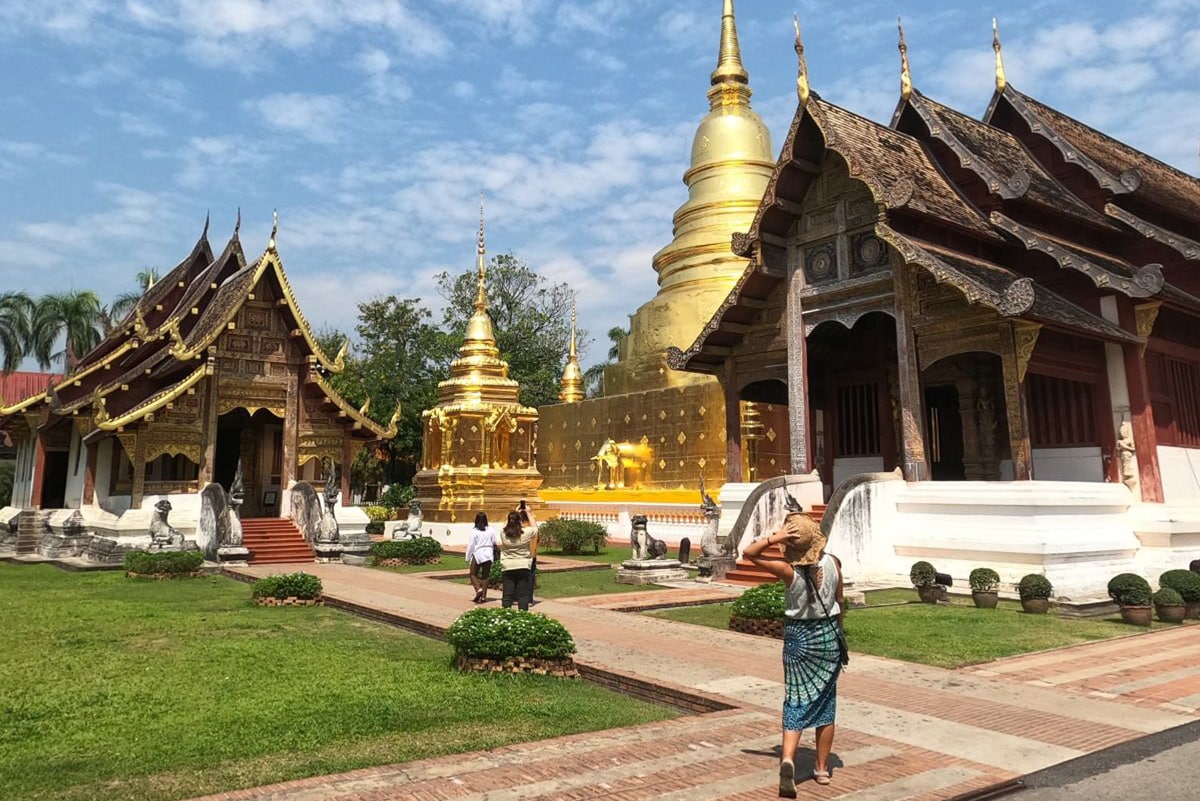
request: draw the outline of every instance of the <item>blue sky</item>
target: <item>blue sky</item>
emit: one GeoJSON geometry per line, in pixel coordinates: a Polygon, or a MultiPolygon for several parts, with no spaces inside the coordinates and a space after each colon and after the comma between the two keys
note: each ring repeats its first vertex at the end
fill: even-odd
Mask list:
{"type": "MultiPolygon", "coordinates": [[[[213,246],[224,244],[242,207],[244,245],[253,259],[266,243],[273,208],[280,211],[279,249],[304,311],[314,325],[352,329],[358,301],[389,293],[438,302],[430,276],[472,266],[479,191],[488,196],[488,243],[491,253],[511,251],[553,279],[568,281],[579,293],[580,324],[600,334],[655,293],[651,254],[671,240],[671,216],[686,196],[681,180],[696,124],[707,110],[705,95],[718,46],[721,0],[2,0],[0,18],[0,287],[38,294],[70,287],[96,289],[105,301],[130,288],[139,269],[171,267],[189,251],[211,209],[213,246]]],[[[1125,2],[842,2],[739,0],[736,5],[743,52],[759,110],[780,147],[795,107],[791,13],[800,12],[813,87],[826,99],[886,123],[898,96],[895,17],[903,14],[916,86],[928,95],[978,116],[993,89],[990,17],[998,13],[1012,85],[1195,175],[1200,116],[1200,0],[1125,2]]]]}

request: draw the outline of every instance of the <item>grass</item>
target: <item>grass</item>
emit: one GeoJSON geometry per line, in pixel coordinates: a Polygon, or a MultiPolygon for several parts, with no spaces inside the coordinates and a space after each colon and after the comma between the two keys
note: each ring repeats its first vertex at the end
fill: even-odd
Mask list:
{"type": "Polygon", "coordinates": [[[578,554],[565,554],[560,551],[549,549],[539,549],[539,554],[556,558],[614,564],[618,564],[631,558],[631,548],[627,546],[618,546],[608,545],[598,553],[588,551],[578,554]]]}
{"type": "Polygon", "coordinates": [[[467,571],[468,565],[464,555],[453,553],[442,553],[441,562],[436,564],[394,566],[381,566],[376,569],[405,574],[456,570],[467,571]]]}
{"type": "MultiPolygon", "coordinates": [[[[638,585],[620,584],[615,581],[615,571],[610,569],[594,569],[588,570],[554,571],[539,570],[537,577],[537,588],[535,592],[535,599],[551,599],[639,591],[666,589],[658,585],[638,585]]],[[[500,588],[493,588],[488,595],[499,598],[500,588]]],[[[469,583],[467,578],[452,580],[463,585],[469,583]]]]}
{"type": "MultiPolygon", "coordinates": [[[[982,663],[1005,657],[1138,633],[1146,630],[1122,624],[1119,617],[1081,619],[1064,617],[1053,614],[1031,615],[1022,613],[1019,602],[1002,600],[996,610],[976,610],[970,598],[952,597],[951,606],[933,606],[918,603],[892,607],[849,609],[846,620],[848,642],[852,652],[867,654],[947,668],[953,668],[982,663]]],[[[727,629],[731,604],[715,604],[647,612],[652,615],[681,622],[727,629]]],[[[868,605],[913,600],[916,592],[909,590],[868,591],[868,605]]],[[[1155,622],[1152,631],[1171,626],[1155,622]]]]}
{"type": "Polygon", "coordinates": [[[46,566],[0,566],[0,604],[5,646],[0,652],[0,797],[8,801],[88,801],[96,799],[164,801],[310,776],[669,718],[675,713],[582,683],[534,677],[464,675],[449,669],[450,649],[444,644],[324,608],[253,607],[247,586],[217,577],[168,581],[127,580],[115,573],[66,574],[46,566]]]}

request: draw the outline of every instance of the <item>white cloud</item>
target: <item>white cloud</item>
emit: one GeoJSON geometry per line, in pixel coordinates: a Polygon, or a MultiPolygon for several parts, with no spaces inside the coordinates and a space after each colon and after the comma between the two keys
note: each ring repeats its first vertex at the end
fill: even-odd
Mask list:
{"type": "Polygon", "coordinates": [[[312,142],[328,144],[340,139],[342,118],[346,110],[345,103],[341,97],[333,95],[317,95],[294,92],[272,94],[247,103],[248,109],[255,114],[261,123],[287,133],[294,133],[312,142]]]}

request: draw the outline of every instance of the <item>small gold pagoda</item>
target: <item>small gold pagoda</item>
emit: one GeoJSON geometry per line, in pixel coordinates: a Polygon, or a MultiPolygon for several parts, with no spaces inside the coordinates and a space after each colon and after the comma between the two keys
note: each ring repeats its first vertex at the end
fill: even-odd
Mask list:
{"type": "Polygon", "coordinates": [[[422,467],[413,480],[425,519],[435,522],[469,522],[477,511],[482,511],[499,520],[523,498],[536,507],[537,491],[542,482],[534,457],[537,410],[520,404],[520,384],[509,377],[509,364],[500,357],[488,309],[486,286],[486,254],[482,201],[477,248],[477,293],[463,344],[450,367],[450,377],[439,383],[437,406],[423,412],[424,429],[422,467]]]}
{"type": "Polygon", "coordinates": [[[577,350],[576,315],[575,302],[572,298],[571,327],[568,360],[561,379],[559,399],[564,403],[568,404],[579,403],[585,398],[583,373],[578,358],[577,350]]]}

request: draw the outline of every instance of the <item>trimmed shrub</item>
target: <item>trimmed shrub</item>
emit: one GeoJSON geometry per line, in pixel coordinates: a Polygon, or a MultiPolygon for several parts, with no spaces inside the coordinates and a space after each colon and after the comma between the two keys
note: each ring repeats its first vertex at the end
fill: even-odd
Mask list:
{"type": "Polygon", "coordinates": [[[593,553],[599,553],[606,543],[607,533],[604,527],[595,523],[575,520],[555,519],[541,524],[538,528],[540,547],[560,550],[565,554],[579,554],[589,548],[593,553]]]}
{"type": "Polygon", "coordinates": [[[1018,586],[1019,595],[1022,600],[1041,599],[1049,599],[1053,592],[1052,583],[1042,574],[1028,574],[1021,579],[1018,586]]]}
{"type": "Polygon", "coordinates": [[[124,558],[124,567],[127,572],[142,575],[188,575],[199,570],[205,561],[201,551],[150,552],[142,551],[129,551],[124,558]]]}
{"type": "Polygon", "coordinates": [[[372,523],[382,523],[388,520],[390,511],[387,506],[377,505],[373,505],[363,508],[372,523]]]}
{"type": "Polygon", "coordinates": [[[1200,574],[1200,559],[1195,559],[1197,560],[1192,560],[1189,564],[1189,570],[1194,573],[1200,574]]]}
{"type": "Polygon", "coordinates": [[[1152,599],[1154,604],[1160,606],[1183,606],[1185,602],[1181,594],[1177,591],[1169,587],[1164,586],[1153,594],[1152,599]]]}
{"type": "Polygon", "coordinates": [[[451,624],[446,633],[446,638],[453,648],[456,656],[496,659],[527,657],[547,659],[565,659],[576,651],[572,637],[561,623],[543,614],[512,609],[476,609],[463,614],[451,624]]]}
{"type": "Polygon", "coordinates": [[[997,572],[989,568],[981,567],[972,570],[969,576],[969,584],[972,590],[976,592],[993,592],[997,590],[1000,582],[1000,577],[997,572]]]}
{"type": "Polygon", "coordinates": [[[425,560],[439,556],[443,553],[442,545],[436,540],[430,537],[420,537],[410,540],[387,540],[375,543],[370,547],[369,555],[376,560],[394,559],[409,560],[425,560]]]}
{"type": "Polygon", "coordinates": [[[936,583],[936,570],[932,564],[926,561],[918,561],[911,566],[910,573],[910,580],[914,587],[918,588],[931,586],[936,583]]]}
{"type": "Polygon", "coordinates": [[[398,510],[408,506],[415,495],[415,489],[410,485],[391,485],[387,491],[381,494],[377,501],[380,506],[387,507],[398,510]]]}
{"type": "Polygon", "coordinates": [[[731,613],[734,617],[753,619],[776,620],[784,620],[786,608],[786,588],[782,582],[772,582],[747,589],[742,595],[733,602],[731,613]]]}
{"type": "Polygon", "coordinates": [[[1123,573],[1113,577],[1109,582],[1107,586],[1108,595],[1118,604],[1122,606],[1148,606],[1151,601],[1151,588],[1147,581],[1140,576],[1130,573],[1123,573]]]}
{"type": "Polygon", "coordinates": [[[1184,603],[1192,604],[1200,603],[1200,576],[1189,570],[1177,569],[1164,572],[1160,577],[1159,582],[1160,586],[1171,588],[1181,595],[1184,603]]]}
{"type": "Polygon", "coordinates": [[[498,559],[493,561],[490,569],[489,580],[489,585],[499,586],[502,582],[502,576],[503,572],[500,561],[498,559]]]}
{"type": "Polygon", "coordinates": [[[313,575],[301,572],[288,574],[274,575],[257,580],[252,586],[252,597],[257,598],[271,597],[281,599],[292,597],[302,599],[314,599],[320,596],[322,589],[322,583],[320,579],[313,575]]]}
{"type": "Polygon", "coordinates": [[[365,531],[369,535],[383,535],[385,528],[385,523],[383,522],[371,521],[366,524],[365,531]]]}

